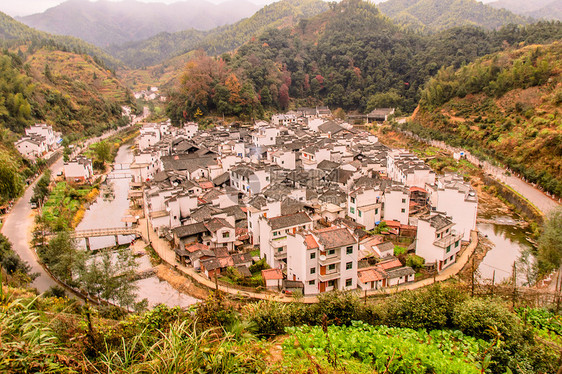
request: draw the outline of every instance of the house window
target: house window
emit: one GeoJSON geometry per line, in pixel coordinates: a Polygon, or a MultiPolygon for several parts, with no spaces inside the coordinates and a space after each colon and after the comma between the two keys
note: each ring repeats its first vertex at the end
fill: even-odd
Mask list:
{"type": "Polygon", "coordinates": [[[358,216],[361,217],[362,217],[362,214],[361,210],[358,209],[358,216]]]}
{"type": "Polygon", "coordinates": [[[354,207],[350,207],[350,214],[354,214],[355,212],[355,208],[354,207]]]}
{"type": "Polygon", "coordinates": [[[316,257],[316,252],[312,252],[310,255],[310,259],[315,259],[316,257]]]}
{"type": "Polygon", "coordinates": [[[335,249],[331,249],[327,251],[327,254],[328,256],[336,254],[335,253],[335,249]]]}
{"type": "Polygon", "coordinates": [[[447,253],[449,253],[451,248],[451,245],[449,245],[448,247],[447,245],[446,252],[447,253]]]}
{"type": "Polygon", "coordinates": [[[332,280],[328,281],[328,287],[334,287],[335,285],[335,280],[332,280]]]}
{"type": "Polygon", "coordinates": [[[352,279],[350,278],[348,279],[346,279],[346,287],[351,287],[352,285],[352,279]]]}
{"type": "Polygon", "coordinates": [[[405,213],[405,209],[403,209],[405,208],[401,209],[401,213],[405,213]]]}
{"type": "Polygon", "coordinates": [[[459,241],[456,241],[455,244],[455,248],[459,246],[459,241]]]}
{"type": "Polygon", "coordinates": [[[348,246],[346,249],[346,254],[353,254],[353,246],[348,246]]]}
{"type": "Polygon", "coordinates": [[[450,232],[449,231],[449,229],[446,229],[446,233],[450,232]]]}
{"type": "Polygon", "coordinates": [[[278,234],[278,233],[276,230],[274,233],[273,231],[273,236],[277,236],[278,234]]]}
{"type": "Polygon", "coordinates": [[[406,203],[406,199],[402,199],[402,203],[406,203]]]}
{"type": "Polygon", "coordinates": [[[355,198],[353,197],[351,197],[351,203],[355,204],[353,203],[355,203],[355,198]]]}
{"type": "Polygon", "coordinates": [[[351,270],[353,267],[353,263],[351,262],[347,262],[346,265],[346,270],[351,270]]]}
{"type": "Polygon", "coordinates": [[[336,266],[335,264],[332,264],[328,265],[328,270],[335,270],[336,266]]]}
{"type": "Polygon", "coordinates": [[[378,208],[376,208],[375,211],[375,215],[378,214],[378,208]]]}
{"type": "Polygon", "coordinates": [[[223,238],[229,238],[230,232],[226,231],[228,232],[223,232],[222,235],[223,238]]]}
{"type": "Polygon", "coordinates": [[[447,264],[448,260],[449,259],[445,259],[444,264],[447,264]]]}
{"type": "Polygon", "coordinates": [[[312,268],[310,268],[310,274],[315,274],[316,272],[316,268],[314,267],[312,268]]]}
{"type": "Polygon", "coordinates": [[[307,283],[310,285],[315,285],[315,280],[312,280],[307,283]]]}

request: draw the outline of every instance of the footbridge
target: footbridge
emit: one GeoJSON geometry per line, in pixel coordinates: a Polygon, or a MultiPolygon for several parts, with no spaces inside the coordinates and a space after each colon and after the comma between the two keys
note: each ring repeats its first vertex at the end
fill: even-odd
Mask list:
{"type": "Polygon", "coordinates": [[[141,236],[141,231],[136,227],[120,227],[116,228],[103,228],[99,229],[79,230],[70,233],[70,236],[76,239],[85,239],[86,247],[89,251],[90,247],[89,239],[93,237],[101,237],[114,236],[115,238],[116,245],[119,244],[118,240],[118,236],[132,235],[136,235],[141,236]]]}

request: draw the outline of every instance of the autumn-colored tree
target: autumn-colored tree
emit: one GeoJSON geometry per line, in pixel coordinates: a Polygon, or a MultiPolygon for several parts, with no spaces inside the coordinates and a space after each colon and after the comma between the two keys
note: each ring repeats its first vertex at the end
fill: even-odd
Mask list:
{"type": "Polygon", "coordinates": [[[287,85],[283,83],[279,89],[279,102],[282,109],[286,109],[288,108],[290,99],[289,94],[289,89],[287,85]]]}

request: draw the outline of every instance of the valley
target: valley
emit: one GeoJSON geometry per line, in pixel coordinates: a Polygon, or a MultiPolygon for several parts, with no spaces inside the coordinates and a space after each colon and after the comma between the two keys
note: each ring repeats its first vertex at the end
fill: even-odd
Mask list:
{"type": "Polygon", "coordinates": [[[562,349],[562,207],[562,119],[561,115],[562,29],[556,1],[523,4],[518,0],[410,0],[362,1],[281,0],[264,6],[245,1],[178,0],[169,2],[59,0],[48,11],[13,18],[0,12],[0,317],[0,372],[100,373],[196,372],[217,373],[553,373],[562,371],[558,358],[562,349]]]}

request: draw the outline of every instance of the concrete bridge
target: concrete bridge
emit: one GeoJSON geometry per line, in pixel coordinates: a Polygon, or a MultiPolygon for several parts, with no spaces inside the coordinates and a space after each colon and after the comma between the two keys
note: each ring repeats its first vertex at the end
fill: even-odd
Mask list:
{"type": "Polygon", "coordinates": [[[117,228],[107,228],[84,230],[76,230],[70,234],[72,238],[78,239],[85,238],[86,248],[90,251],[90,246],[89,239],[93,237],[99,237],[114,236],[116,245],[119,245],[118,238],[119,235],[136,235],[141,236],[141,231],[136,227],[121,227],[117,228]]]}

